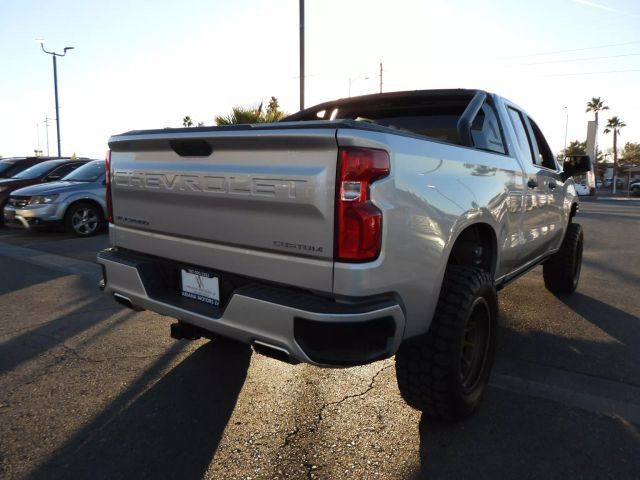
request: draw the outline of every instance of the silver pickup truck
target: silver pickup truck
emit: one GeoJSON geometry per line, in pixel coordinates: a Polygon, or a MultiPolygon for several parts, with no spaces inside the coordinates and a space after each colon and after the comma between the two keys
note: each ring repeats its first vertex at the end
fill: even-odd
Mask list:
{"type": "Polygon", "coordinates": [[[135,131],[111,137],[107,195],[110,211],[110,247],[97,255],[104,272],[102,287],[121,303],[133,309],[146,309],[179,319],[171,328],[173,338],[227,337],[252,344],[257,352],[294,363],[305,362],[321,366],[352,366],[395,356],[398,387],[407,403],[433,417],[457,419],[474,411],[487,385],[494,355],[498,309],[496,291],[536,265],[543,264],[545,286],[555,294],[575,291],[580,273],[583,237],[580,225],[573,222],[579,204],[572,175],[590,170],[590,157],[568,157],[560,168],[536,123],[519,107],[498,96],[478,90],[430,90],[363,96],[330,102],[306,109],[274,124],[135,131]]]}

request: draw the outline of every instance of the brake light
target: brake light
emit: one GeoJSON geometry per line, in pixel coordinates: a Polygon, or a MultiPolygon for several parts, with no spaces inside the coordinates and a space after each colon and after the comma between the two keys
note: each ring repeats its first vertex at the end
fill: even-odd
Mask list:
{"type": "Polygon", "coordinates": [[[105,163],[106,171],[105,175],[106,191],[107,217],[107,222],[113,223],[113,209],[112,204],[111,181],[110,156],[110,150],[108,150],[106,154],[105,163]]]}
{"type": "Polygon", "coordinates": [[[339,173],[338,177],[336,211],[336,249],[335,258],[338,261],[355,262],[372,261],[380,254],[382,230],[382,213],[369,199],[369,187],[376,180],[388,175],[390,170],[390,162],[388,153],[382,150],[363,148],[344,148],[339,151],[339,173]]]}

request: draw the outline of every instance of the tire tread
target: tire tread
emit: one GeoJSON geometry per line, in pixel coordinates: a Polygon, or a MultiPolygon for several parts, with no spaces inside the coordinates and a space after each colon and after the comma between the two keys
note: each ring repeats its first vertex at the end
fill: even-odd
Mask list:
{"type": "MultiPolygon", "coordinates": [[[[429,331],[425,334],[405,341],[396,355],[396,371],[398,386],[403,397],[409,405],[423,412],[430,417],[445,420],[452,420],[468,415],[470,411],[462,411],[456,399],[457,395],[450,375],[457,374],[457,359],[453,355],[464,332],[468,311],[476,297],[474,293],[489,284],[493,290],[493,298],[496,298],[491,275],[486,271],[477,267],[452,266],[447,267],[435,313],[429,331]]],[[[497,314],[497,300],[494,310],[497,314]]]]}

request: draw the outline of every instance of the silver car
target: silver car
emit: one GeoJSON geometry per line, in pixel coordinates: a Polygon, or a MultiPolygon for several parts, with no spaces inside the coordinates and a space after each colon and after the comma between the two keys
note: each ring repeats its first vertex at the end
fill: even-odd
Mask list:
{"type": "Polygon", "coordinates": [[[26,187],[13,192],[4,210],[5,225],[29,228],[40,228],[55,225],[63,225],[69,232],[81,237],[87,237],[96,234],[103,224],[106,217],[105,178],[105,160],[96,160],[87,163],[72,172],[59,181],[47,183],[26,187]]]}

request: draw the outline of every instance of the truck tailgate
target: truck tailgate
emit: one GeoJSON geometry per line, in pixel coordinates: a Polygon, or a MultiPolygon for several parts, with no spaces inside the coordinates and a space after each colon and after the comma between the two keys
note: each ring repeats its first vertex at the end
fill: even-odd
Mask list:
{"type": "Polygon", "coordinates": [[[336,129],[291,129],[238,127],[231,129],[210,129],[191,132],[135,133],[110,138],[113,211],[111,244],[205,267],[287,283],[295,279],[301,287],[327,291],[332,289],[335,190],[337,155],[336,129]]]}

